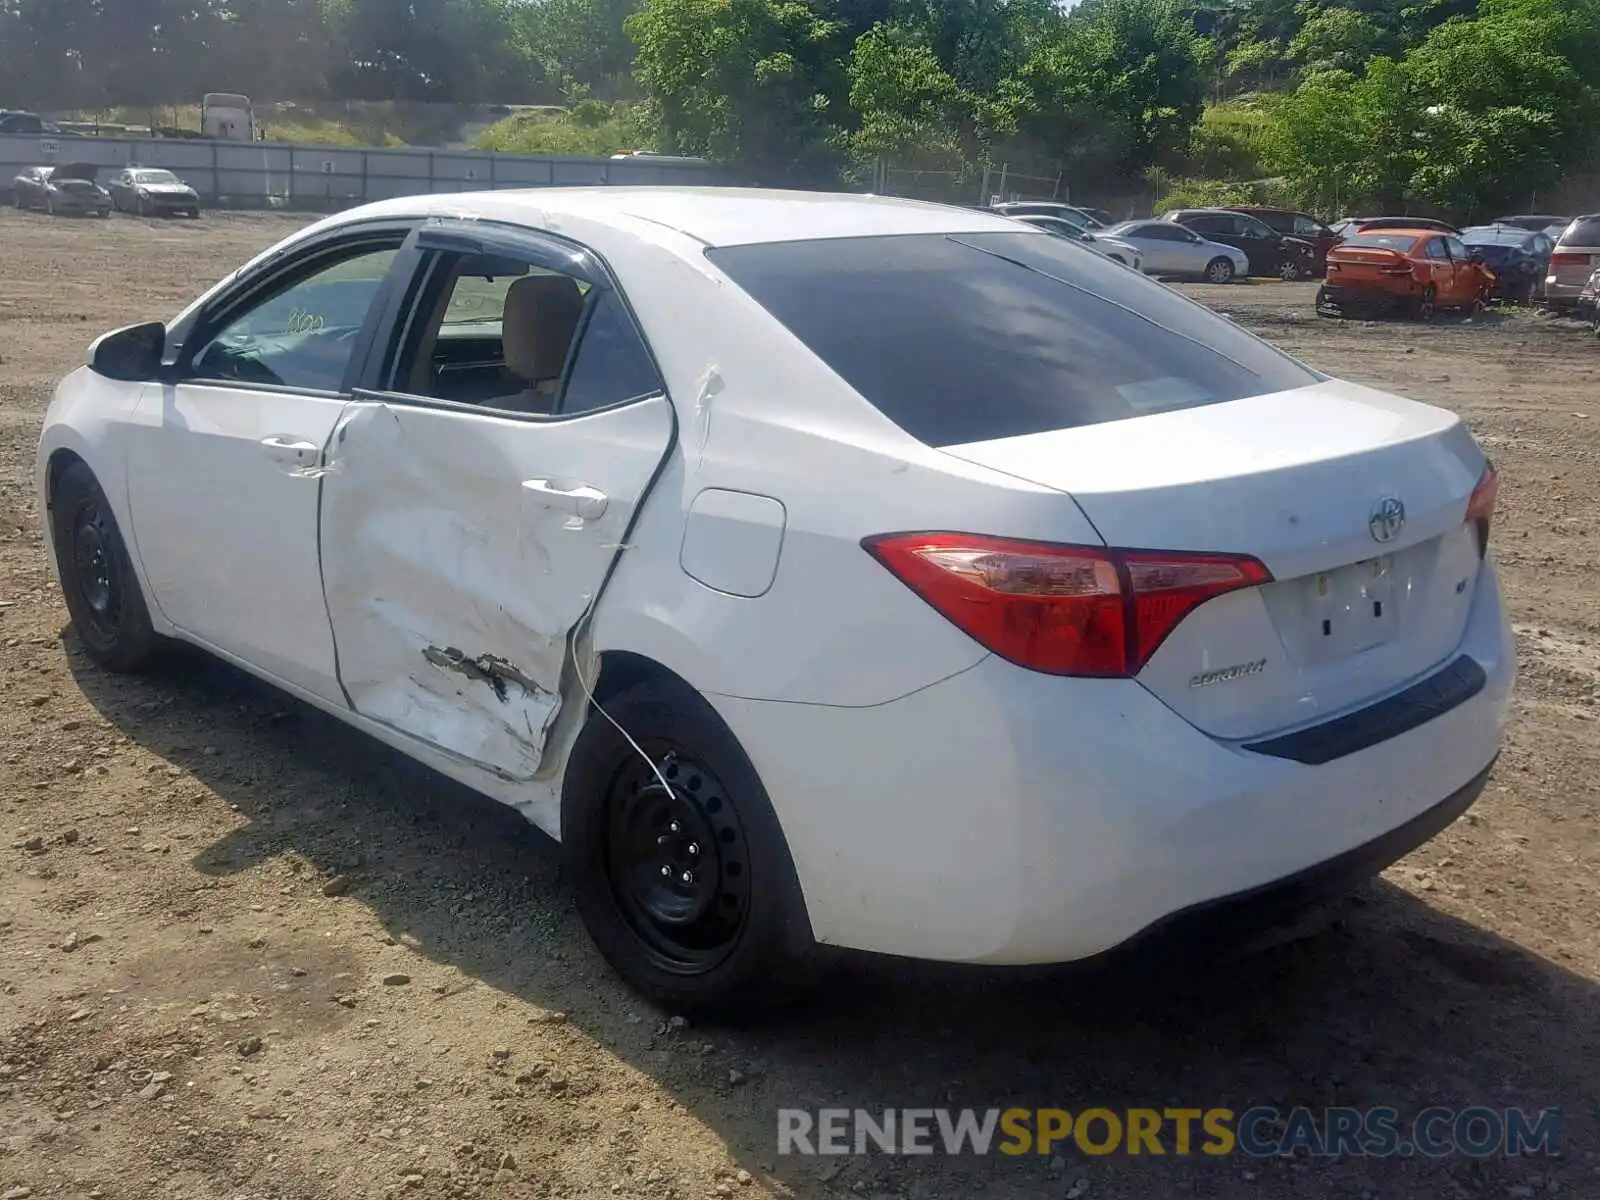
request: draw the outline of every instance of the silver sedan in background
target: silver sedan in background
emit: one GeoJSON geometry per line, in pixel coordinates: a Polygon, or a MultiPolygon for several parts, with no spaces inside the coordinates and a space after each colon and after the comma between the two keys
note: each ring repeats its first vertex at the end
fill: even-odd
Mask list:
{"type": "Polygon", "coordinates": [[[1212,283],[1229,283],[1236,277],[1247,276],[1249,268],[1248,259],[1244,252],[1236,248],[1208,240],[1179,224],[1157,220],[1135,220],[1121,223],[1095,235],[1131,245],[1139,251],[1143,258],[1142,270],[1150,275],[1200,278],[1212,283]]]}
{"type": "Polygon", "coordinates": [[[1132,244],[1110,236],[1104,231],[1091,233],[1069,220],[1054,216],[1029,214],[1020,216],[1015,219],[1071,241],[1077,242],[1105,257],[1136,270],[1143,270],[1143,254],[1132,244]]]}

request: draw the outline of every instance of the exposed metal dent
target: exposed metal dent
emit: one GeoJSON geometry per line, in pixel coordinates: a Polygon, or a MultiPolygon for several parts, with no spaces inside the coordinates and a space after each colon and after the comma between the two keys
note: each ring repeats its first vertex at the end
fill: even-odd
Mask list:
{"type": "Polygon", "coordinates": [[[470,680],[486,683],[502,703],[510,701],[510,686],[514,685],[530,695],[536,695],[544,691],[519,669],[502,657],[484,653],[472,659],[455,647],[440,648],[431,645],[423,649],[423,656],[431,664],[444,670],[455,671],[470,680]]]}
{"type": "Polygon", "coordinates": [[[480,773],[508,803],[531,804],[543,828],[558,827],[555,793],[538,784],[559,770],[571,731],[583,714],[583,696],[573,676],[569,640],[587,618],[628,536],[636,506],[659,469],[676,420],[669,399],[654,398],[572,425],[523,424],[466,413],[362,400],[354,403],[332,436],[322,488],[323,587],[334,632],[339,678],[351,708],[362,717],[480,773]]]}

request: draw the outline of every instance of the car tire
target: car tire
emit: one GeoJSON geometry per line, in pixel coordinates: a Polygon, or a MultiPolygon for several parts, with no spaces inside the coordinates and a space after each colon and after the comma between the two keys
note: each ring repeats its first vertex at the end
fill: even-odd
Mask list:
{"type": "Polygon", "coordinates": [[[91,659],[105,669],[123,673],[142,671],[158,658],[165,642],[153,630],[146,602],[110,504],[93,473],[84,462],[75,461],[64,469],[52,493],[49,514],[61,587],[77,636],[91,659]]]}
{"type": "Polygon", "coordinates": [[[574,879],[577,909],[603,956],[632,989],[673,1011],[730,1017],[771,1009],[804,995],[820,977],[819,958],[785,838],[758,774],[732,734],[704,697],[674,679],[651,679],[606,700],[603,713],[593,708],[570,755],[563,791],[563,850],[574,879]]]}
{"type": "Polygon", "coordinates": [[[1434,285],[1427,284],[1420,296],[1411,305],[1411,317],[1420,322],[1431,322],[1436,312],[1436,304],[1437,292],[1434,285]]]}
{"type": "Polygon", "coordinates": [[[1288,282],[1296,281],[1304,277],[1304,274],[1295,260],[1286,259],[1279,263],[1278,275],[1281,280],[1288,282]]]}
{"type": "Polygon", "coordinates": [[[1231,260],[1225,257],[1219,256],[1209,262],[1205,270],[1204,277],[1208,283],[1217,284],[1224,284],[1231,283],[1235,276],[1235,267],[1231,260]]]}

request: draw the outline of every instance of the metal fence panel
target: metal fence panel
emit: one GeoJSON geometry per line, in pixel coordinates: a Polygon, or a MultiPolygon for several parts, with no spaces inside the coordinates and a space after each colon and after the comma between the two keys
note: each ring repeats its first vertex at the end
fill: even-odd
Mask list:
{"type": "Polygon", "coordinates": [[[723,170],[711,165],[654,162],[649,159],[591,159],[566,156],[522,156],[477,151],[330,147],[278,143],[112,137],[52,138],[0,135],[0,197],[9,193],[13,177],[27,167],[70,162],[94,163],[109,172],[132,164],[173,170],[199,191],[209,204],[242,207],[335,209],[398,196],[497,189],[585,185],[719,185],[731,182],[723,170]]]}

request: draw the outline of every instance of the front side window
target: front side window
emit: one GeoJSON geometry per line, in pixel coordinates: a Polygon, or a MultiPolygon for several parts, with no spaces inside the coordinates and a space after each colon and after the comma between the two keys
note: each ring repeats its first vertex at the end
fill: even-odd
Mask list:
{"type": "Polygon", "coordinates": [[[731,246],[709,249],[706,256],[847,383],[907,433],[933,447],[950,446],[1141,416],[1308,386],[1321,378],[1234,324],[1153,281],[1059,241],[1026,233],[903,235],[731,246]]]}
{"type": "Polygon", "coordinates": [[[399,249],[398,237],[393,244],[375,245],[369,242],[318,258],[284,285],[236,315],[230,315],[194,356],[189,374],[193,379],[287,387],[335,393],[342,389],[357,339],[399,249]]]}

